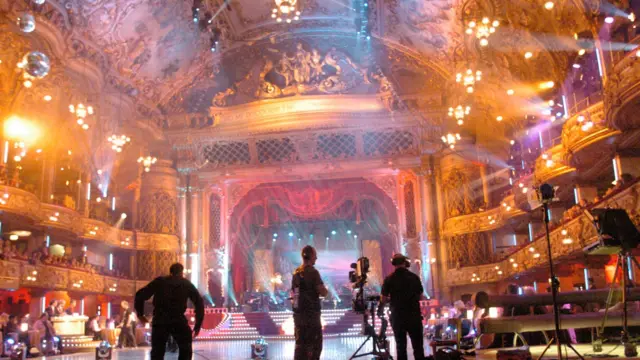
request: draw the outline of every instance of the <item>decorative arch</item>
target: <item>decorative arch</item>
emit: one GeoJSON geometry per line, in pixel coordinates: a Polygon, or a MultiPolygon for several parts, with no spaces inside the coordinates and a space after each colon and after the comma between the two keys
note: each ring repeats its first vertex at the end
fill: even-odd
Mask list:
{"type": "MultiPolygon", "coordinates": [[[[390,258],[397,245],[398,214],[393,200],[376,185],[362,178],[350,179],[294,182],[288,183],[262,184],[247,192],[233,210],[229,225],[231,265],[230,274],[236,295],[250,288],[256,280],[251,273],[256,267],[254,253],[272,248],[282,250],[284,246],[289,254],[303,244],[298,240],[292,244],[279,243],[274,247],[272,240],[274,229],[291,226],[301,233],[305,244],[312,243],[322,251],[325,237],[332,236],[325,231],[331,228],[329,224],[348,224],[362,237],[355,243],[334,243],[335,246],[342,246],[343,250],[352,251],[366,244],[368,249],[377,249],[378,255],[376,259],[381,274],[390,272],[388,262],[379,260],[390,258]],[[378,243],[377,247],[371,246],[371,242],[378,243]],[[314,239],[311,234],[317,234],[314,239]],[[327,235],[320,235],[319,231],[327,235]]],[[[283,276],[283,281],[287,281],[287,270],[279,264],[283,261],[276,261],[276,268],[283,276]]],[[[274,259],[279,259],[283,255],[273,252],[274,259]]],[[[278,241],[289,241],[281,236],[278,241]]]]}

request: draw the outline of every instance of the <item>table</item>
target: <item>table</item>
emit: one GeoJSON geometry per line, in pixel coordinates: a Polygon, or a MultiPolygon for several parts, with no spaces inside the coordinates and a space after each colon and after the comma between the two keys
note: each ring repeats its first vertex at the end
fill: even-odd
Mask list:
{"type": "Polygon", "coordinates": [[[53,317],[51,321],[53,325],[56,335],[61,336],[81,336],[85,335],[85,325],[88,320],[88,316],[61,316],[59,317],[53,317]]]}

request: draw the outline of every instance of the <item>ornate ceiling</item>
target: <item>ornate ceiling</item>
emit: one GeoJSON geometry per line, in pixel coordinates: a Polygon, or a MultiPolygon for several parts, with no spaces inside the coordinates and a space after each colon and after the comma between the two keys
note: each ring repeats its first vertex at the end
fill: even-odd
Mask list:
{"type": "Polygon", "coordinates": [[[358,13],[353,8],[353,0],[308,0],[299,2],[302,10],[302,20],[289,24],[278,24],[271,18],[272,0],[204,0],[200,13],[214,15],[211,27],[220,30],[219,48],[212,53],[210,44],[211,32],[192,20],[192,2],[184,0],[47,0],[43,6],[32,8],[31,0],[0,0],[0,9],[9,19],[21,11],[30,10],[36,14],[40,29],[56,28],[68,52],[67,57],[89,62],[100,70],[108,86],[133,98],[138,116],[151,118],[165,114],[205,112],[217,100],[219,105],[249,101],[253,99],[287,94],[287,76],[277,72],[286,57],[294,58],[300,49],[312,60],[317,59],[327,72],[312,89],[303,89],[302,93],[378,92],[385,81],[401,96],[440,94],[443,100],[437,106],[449,106],[458,95],[454,74],[470,64],[486,74],[472,100],[491,113],[518,114],[530,99],[505,99],[504,91],[508,88],[550,80],[561,81],[567,68],[567,52],[577,49],[571,35],[589,28],[580,3],[569,0],[557,1],[553,11],[544,10],[543,1],[480,0],[476,1],[440,0],[368,0],[371,35],[370,47],[362,45],[356,38],[355,20],[358,13]],[[488,47],[479,47],[474,39],[464,37],[464,22],[485,15],[500,20],[500,26],[488,47]],[[275,89],[259,89],[264,78],[277,85],[275,89]],[[523,58],[523,51],[531,51],[534,56],[529,61],[523,58]],[[341,71],[331,64],[332,53],[340,64],[341,71]]]}

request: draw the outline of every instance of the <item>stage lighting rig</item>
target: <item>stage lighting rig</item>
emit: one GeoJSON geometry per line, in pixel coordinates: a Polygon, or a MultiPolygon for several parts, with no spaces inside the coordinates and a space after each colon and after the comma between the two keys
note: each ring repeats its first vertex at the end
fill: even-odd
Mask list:
{"type": "Polygon", "coordinates": [[[211,38],[210,43],[211,51],[214,52],[218,49],[219,45],[219,41],[221,36],[221,31],[219,28],[215,28],[211,30],[211,38]]]}
{"type": "Polygon", "coordinates": [[[202,0],[195,0],[193,1],[192,12],[192,18],[194,23],[198,23],[200,19],[200,9],[202,5],[202,0]]]}

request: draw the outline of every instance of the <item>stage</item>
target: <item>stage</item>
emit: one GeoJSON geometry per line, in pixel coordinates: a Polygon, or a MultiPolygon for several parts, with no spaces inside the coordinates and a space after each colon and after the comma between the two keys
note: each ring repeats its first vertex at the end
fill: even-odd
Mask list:
{"type": "MultiPolygon", "coordinates": [[[[250,359],[250,346],[253,341],[239,340],[237,341],[214,341],[198,342],[194,344],[195,354],[193,360],[216,360],[220,359],[231,360],[241,360],[250,359]]],[[[347,338],[334,338],[325,340],[322,359],[341,360],[347,360],[364,339],[359,337],[351,337],[347,338]]],[[[294,342],[289,340],[274,340],[269,342],[269,360],[289,360],[293,358],[294,342]]],[[[116,350],[113,357],[114,360],[149,360],[149,347],[142,347],[136,349],[116,350]]],[[[47,357],[46,360],[94,360],[96,356],[92,353],[47,357]]],[[[624,358],[623,348],[612,345],[605,345],[603,354],[610,353],[620,358],[624,358]]],[[[481,360],[496,359],[496,349],[478,351],[475,358],[481,360]]],[[[591,345],[580,345],[575,346],[582,355],[592,354],[591,345]]],[[[531,347],[532,354],[534,359],[544,350],[542,346],[531,347]]],[[[549,359],[556,357],[555,348],[547,353],[549,359]]],[[[165,359],[177,359],[177,354],[166,354],[165,359]]],[[[429,344],[425,342],[425,354],[430,355],[429,344]]],[[[395,345],[392,339],[392,353],[395,357],[395,345]]],[[[410,346],[409,359],[413,359],[410,346]]],[[[570,353],[571,357],[576,357],[570,353]]],[[[594,357],[584,356],[588,358],[594,357]]]]}

